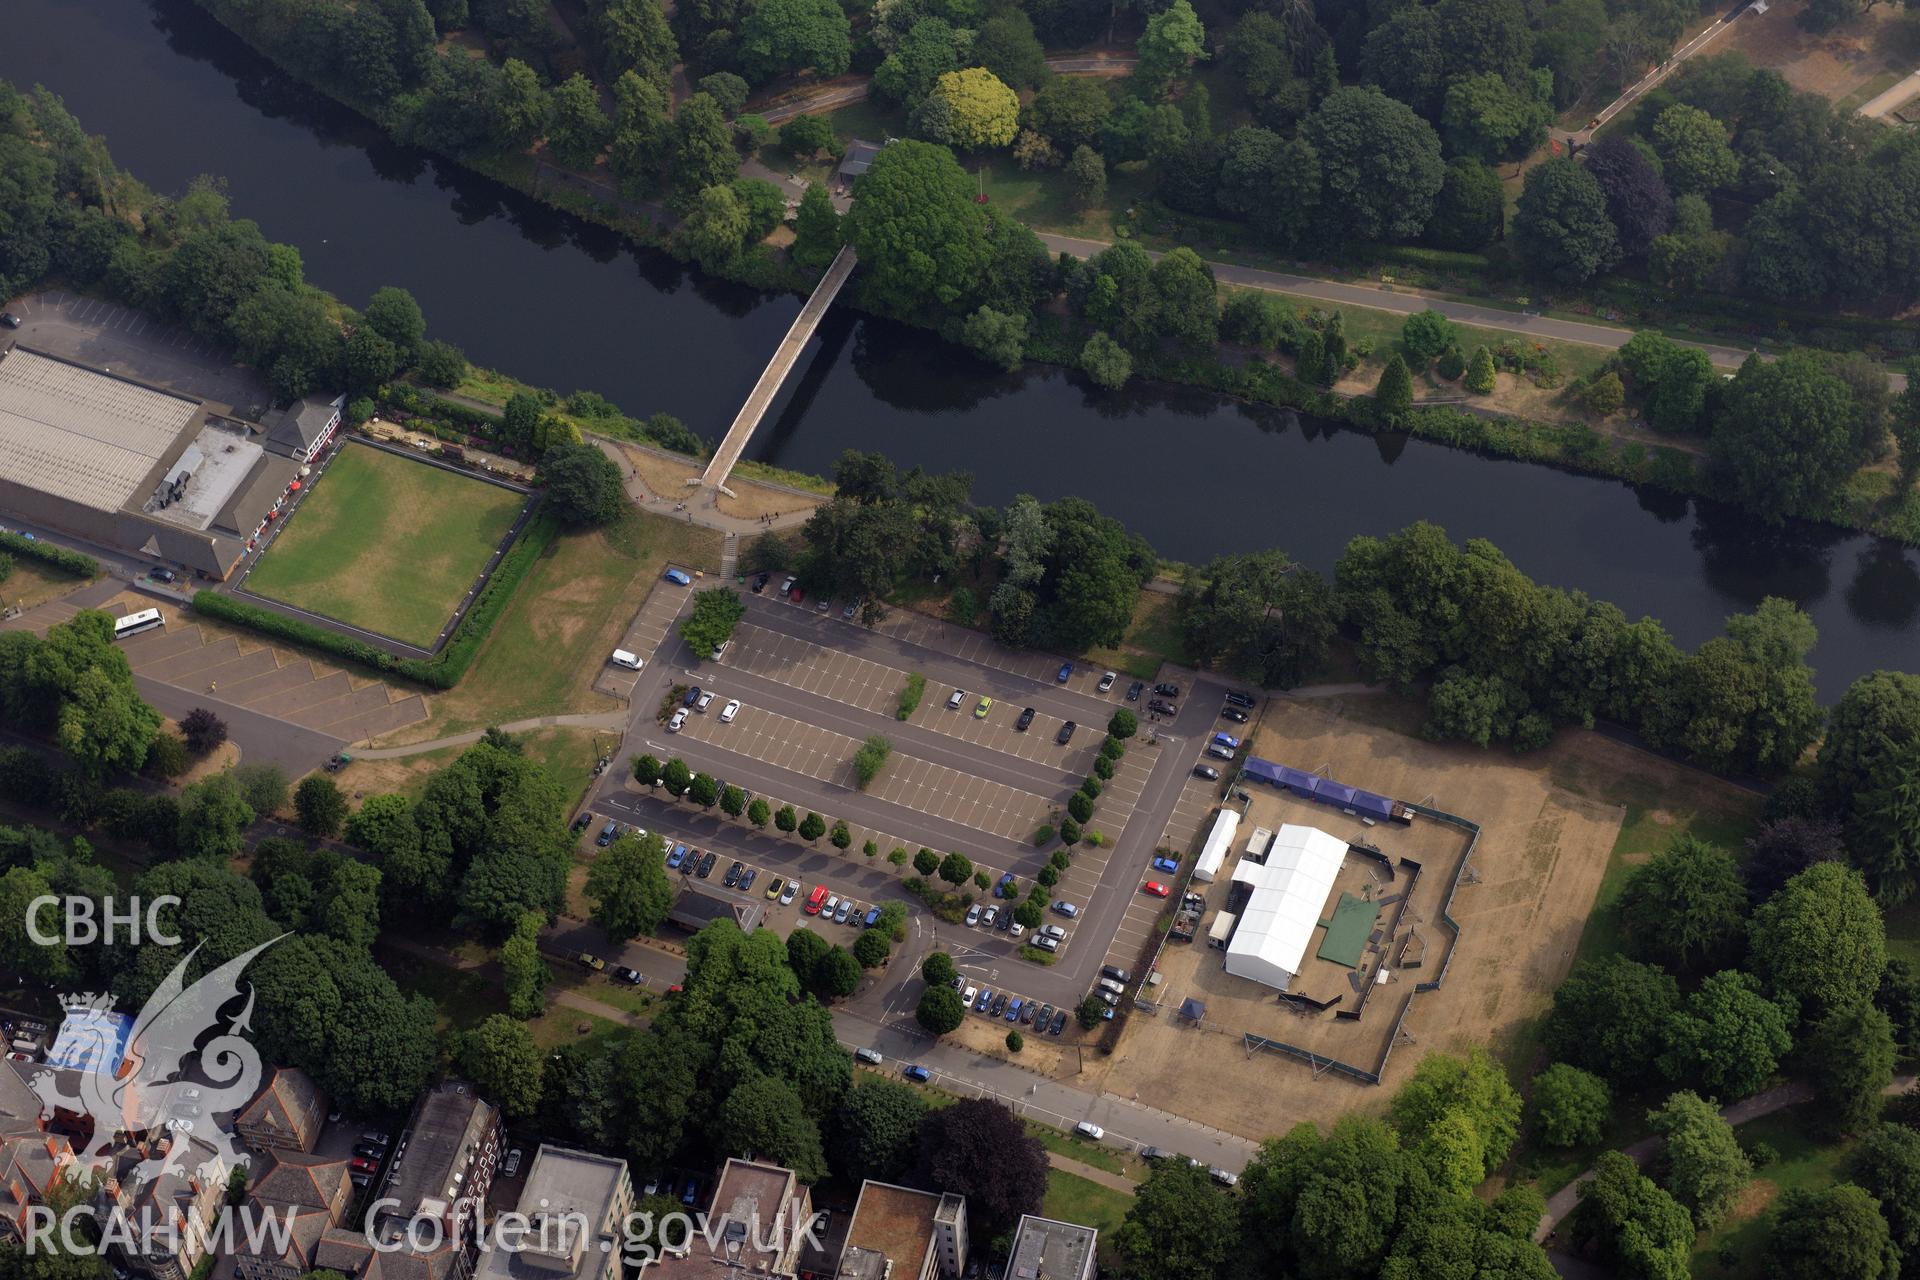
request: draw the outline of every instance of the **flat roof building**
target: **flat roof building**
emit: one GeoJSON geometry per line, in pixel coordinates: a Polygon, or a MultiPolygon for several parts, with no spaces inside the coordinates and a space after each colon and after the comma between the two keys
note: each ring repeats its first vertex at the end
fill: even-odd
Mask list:
{"type": "Polygon", "coordinates": [[[1005,1271],[1008,1280],[1092,1280],[1096,1273],[1096,1246],[1098,1233],[1095,1228],[1024,1214],[1015,1232],[1014,1243],[1005,1271]]]}
{"type": "Polygon", "coordinates": [[[727,1159],[708,1209],[710,1235],[696,1231],[683,1249],[653,1258],[642,1265],[639,1280],[731,1280],[743,1276],[784,1280],[796,1276],[804,1228],[814,1217],[810,1190],[787,1168],[738,1158],[727,1159]]]}
{"type": "Polygon", "coordinates": [[[625,1162],[615,1157],[544,1144],[537,1151],[516,1207],[528,1219],[528,1233],[517,1249],[492,1248],[479,1272],[483,1280],[619,1280],[623,1225],[634,1204],[634,1192],[625,1162]]]}
{"type": "Polygon", "coordinates": [[[932,1280],[934,1276],[957,1277],[964,1272],[968,1251],[964,1196],[928,1192],[870,1180],[863,1183],[834,1280],[932,1280]]]}
{"type": "Polygon", "coordinates": [[[16,345],[0,348],[0,512],[86,541],[149,556],[211,579],[227,578],[285,496],[304,460],[267,452],[247,424],[210,412],[205,403],[16,345]]]}

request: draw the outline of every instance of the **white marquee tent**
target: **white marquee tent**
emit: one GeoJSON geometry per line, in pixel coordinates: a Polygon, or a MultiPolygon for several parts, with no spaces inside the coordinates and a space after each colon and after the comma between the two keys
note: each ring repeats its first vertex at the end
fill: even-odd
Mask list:
{"type": "Polygon", "coordinates": [[[1312,827],[1288,824],[1281,826],[1264,865],[1242,858],[1232,875],[1235,882],[1250,885],[1253,894],[1241,912],[1224,962],[1227,972],[1285,991],[1295,978],[1346,855],[1347,842],[1312,827]]]}

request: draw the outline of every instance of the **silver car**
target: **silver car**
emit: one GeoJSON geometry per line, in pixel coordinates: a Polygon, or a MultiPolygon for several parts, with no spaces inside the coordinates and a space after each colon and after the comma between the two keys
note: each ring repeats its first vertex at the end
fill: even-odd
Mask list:
{"type": "Polygon", "coordinates": [[[846,923],[851,915],[854,905],[853,899],[842,899],[833,916],[833,920],[837,923],[846,923]]]}

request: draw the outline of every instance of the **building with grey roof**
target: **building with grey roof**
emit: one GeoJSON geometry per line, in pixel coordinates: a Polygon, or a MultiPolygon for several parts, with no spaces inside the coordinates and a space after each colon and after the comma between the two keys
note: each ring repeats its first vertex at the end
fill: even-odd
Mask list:
{"type": "MultiPolygon", "coordinates": [[[[440,1261],[426,1260],[435,1278],[450,1274],[461,1280],[471,1276],[477,1227],[501,1152],[500,1113],[467,1082],[451,1079],[424,1093],[396,1146],[379,1198],[384,1202],[371,1227],[384,1243],[402,1240],[413,1220],[439,1223],[441,1236],[449,1242],[440,1261]]],[[[381,1257],[380,1268],[390,1275],[412,1253],[394,1253],[381,1257]]]]}
{"type": "Polygon", "coordinates": [[[98,544],[148,556],[206,579],[226,579],[288,493],[304,460],[269,453],[253,437],[256,429],[218,413],[202,402],[16,345],[0,346],[0,513],[98,544]]]}
{"type": "Polygon", "coordinates": [[[624,1221],[633,1208],[634,1192],[625,1162],[615,1157],[544,1144],[537,1150],[516,1207],[529,1223],[526,1236],[515,1249],[493,1247],[480,1268],[480,1280],[619,1280],[624,1221]]]}
{"type": "Polygon", "coordinates": [[[744,933],[750,933],[759,926],[764,913],[760,902],[747,898],[719,896],[684,882],[668,916],[669,922],[690,932],[697,932],[713,921],[723,919],[732,920],[744,933]]]}
{"type": "Polygon", "coordinates": [[[1098,1232],[1093,1228],[1024,1214],[1015,1232],[1013,1248],[1004,1272],[1008,1280],[1093,1280],[1096,1273],[1096,1248],[1098,1232]]]}
{"type": "Polygon", "coordinates": [[[271,416],[268,421],[265,445],[268,450],[304,463],[309,462],[321,452],[332,438],[340,425],[346,398],[343,393],[330,398],[315,396],[304,397],[271,416]]]}

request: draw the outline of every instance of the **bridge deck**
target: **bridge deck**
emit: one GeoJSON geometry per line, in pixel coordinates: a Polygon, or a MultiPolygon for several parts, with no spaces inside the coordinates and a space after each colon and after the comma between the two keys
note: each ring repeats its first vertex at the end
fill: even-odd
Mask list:
{"type": "Polygon", "coordinates": [[[702,476],[695,483],[714,488],[722,488],[770,404],[858,261],[851,244],[842,248],[796,318],[755,385],[702,476]]]}

